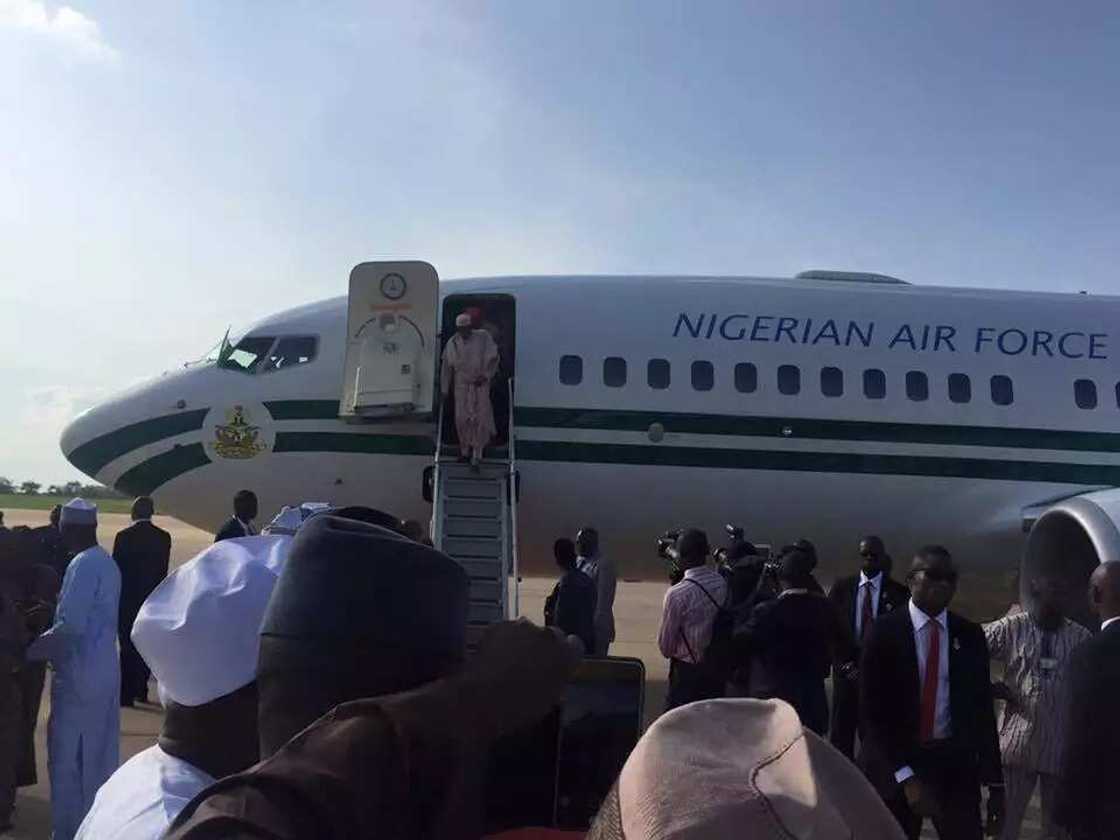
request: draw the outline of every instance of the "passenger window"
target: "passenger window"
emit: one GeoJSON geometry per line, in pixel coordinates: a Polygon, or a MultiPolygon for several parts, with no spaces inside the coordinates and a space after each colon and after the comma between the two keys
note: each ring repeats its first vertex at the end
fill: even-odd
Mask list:
{"type": "Polygon", "coordinates": [[[968,403],[971,399],[971,387],[969,375],[959,373],[949,374],[948,381],[948,392],[950,400],[955,403],[968,403]]]}
{"type": "Polygon", "coordinates": [[[820,376],[822,393],[827,397],[840,397],[843,393],[843,373],[839,368],[833,367],[823,367],[820,376]]]}
{"type": "Polygon", "coordinates": [[[647,380],[649,387],[659,390],[667,389],[670,384],[670,363],[664,359],[653,359],[649,361],[647,368],[647,380]]]}
{"type": "Polygon", "coordinates": [[[741,393],[754,393],[757,389],[757,367],[752,363],[740,363],[735,365],[734,372],[734,381],[736,390],[741,393]]]}
{"type": "Polygon", "coordinates": [[[691,366],[691,377],[693,388],[699,391],[708,391],[712,389],[714,385],[714,369],[712,363],[707,361],[694,361],[691,366]]]}
{"type": "Polygon", "coordinates": [[[265,372],[289,368],[311,362],[316,356],[318,338],[311,336],[302,336],[298,337],[281,337],[260,368],[260,372],[265,372]]]}
{"type": "Polygon", "coordinates": [[[1012,380],[1008,377],[1003,375],[996,375],[991,378],[991,397],[994,403],[1001,406],[1010,405],[1014,400],[1012,380]]]}
{"type": "Polygon", "coordinates": [[[886,390],[886,379],[885,374],[882,370],[876,369],[866,369],[863,374],[863,386],[864,396],[869,399],[881,399],[885,398],[886,390]]]}
{"type": "Polygon", "coordinates": [[[1094,381],[1086,379],[1079,379],[1074,382],[1075,398],[1077,406],[1082,409],[1093,409],[1097,407],[1098,402],[1096,385],[1094,381]]]}
{"type": "Polygon", "coordinates": [[[254,373],[257,365],[266,355],[275,342],[275,337],[257,336],[247,336],[239,341],[234,347],[228,348],[219,360],[218,367],[248,373],[254,373]]]}
{"type": "Polygon", "coordinates": [[[583,376],[583,362],[581,356],[571,355],[565,355],[561,357],[559,365],[559,374],[560,382],[565,385],[574,386],[581,384],[583,376]]]}
{"type": "Polygon", "coordinates": [[[780,365],[777,372],[778,388],[780,393],[784,395],[797,395],[800,390],[800,370],[797,366],[791,365],[780,365]]]}
{"type": "Polygon", "coordinates": [[[603,381],[605,386],[612,387],[621,387],[625,385],[627,380],[627,367],[625,359],[618,357],[608,357],[604,360],[603,369],[603,381]]]}
{"type": "Polygon", "coordinates": [[[924,401],[928,400],[929,391],[928,388],[928,378],[924,372],[916,371],[909,371],[906,375],[906,389],[907,397],[913,401],[924,401]]]}

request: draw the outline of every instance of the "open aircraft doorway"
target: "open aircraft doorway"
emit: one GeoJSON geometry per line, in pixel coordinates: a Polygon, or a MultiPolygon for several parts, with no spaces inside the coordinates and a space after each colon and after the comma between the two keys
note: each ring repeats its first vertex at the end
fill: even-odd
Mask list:
{"type": "MultiPolygon", "coordinates": [[[[471,315],[473,328],[488,331],[498,348],[499,360],[498,370],[491,383],[490,396],[497,432],[492,446],[504,450],[509,443],[510,394],[509,383],[514,376],[516,356],[516,305],[514,296],[506,294],[458,294],[449,296],[443,301],[440,342],[441,350],[455,333],[455,320],[458,315],[465,313],[471,315]]],[[[450,396],[443,404],[443,439],[446,443],[457,442],[454,399],[450,396]]]]}

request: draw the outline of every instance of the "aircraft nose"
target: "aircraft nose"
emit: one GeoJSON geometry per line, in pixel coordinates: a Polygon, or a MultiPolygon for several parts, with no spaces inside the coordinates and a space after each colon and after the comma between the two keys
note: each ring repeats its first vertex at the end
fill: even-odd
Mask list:
{"type": "Polygon", "coordinates": [[[71,464],[94,480],[100,465],[91,457],[98,438],[104,436],[109,430],[104,417],[97,416],[102,413],[95,407],[87,410],[75,417],[63,430],[60,439],[60,447],[63,454],[71,464]]]}

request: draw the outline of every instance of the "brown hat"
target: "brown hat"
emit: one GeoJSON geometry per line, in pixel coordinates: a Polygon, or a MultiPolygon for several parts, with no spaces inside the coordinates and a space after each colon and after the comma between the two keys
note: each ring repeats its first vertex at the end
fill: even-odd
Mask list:
{"type": "Polygon", "coordinates": [[[689,840],[733,838],[737,840],[903,840],[902,830],[871,785],[848,759],[803,726],[792,707],[780,700],[721,699],[695,703],[673,710],[656,721],[635,747],[588,834],[588,840],[689,840]]]}

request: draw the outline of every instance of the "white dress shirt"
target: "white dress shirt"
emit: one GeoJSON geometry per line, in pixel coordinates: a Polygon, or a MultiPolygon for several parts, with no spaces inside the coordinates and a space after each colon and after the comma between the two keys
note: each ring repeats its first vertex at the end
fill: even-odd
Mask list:
{"type": "Polygon", "coordinates": [[[883,580],[883,575],[881,571],[872,578],[868,578],[862,570],[860,576],[859,588],[857,593],[855,617],[855,636],[857,640],[862,638],[862,619],[864,602],[868,596],[872,597],[871,606],[872,617],[877,617],[879,606],[879,597],[883,580]]]}
{"type": "MultiPolygon", "coordinates": [[[[946,739],[952,734],[952,724],[950,706],[949,660],[950,644],[948,629],[947,611],[943,610],[937,617],[931,617],[918,608],[911,599],[908,606],[913,629],[918,662],[918,682],[916,688],[920,699],[925,677],[930,635],[934,630],[934,625],[941,626],[938,677],[938,689],[933,731],[933,739],[946,739]]],[[[896,782],[901,783],[915,775],[910,766],[904,766],[895,773],[896,782]]]]}

